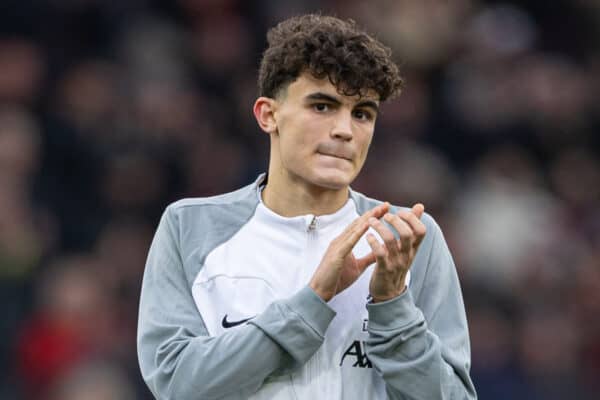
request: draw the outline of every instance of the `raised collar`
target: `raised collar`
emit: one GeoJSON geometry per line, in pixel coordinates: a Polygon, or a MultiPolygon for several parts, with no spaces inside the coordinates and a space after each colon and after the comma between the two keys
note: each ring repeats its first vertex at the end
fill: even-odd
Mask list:
{"type": "Polygon", "coordinates": [[[294,229],[301,229],[307,231],[313,229],[322,230],[341,222],[349,221],[356,214],[356,208],[353,200],[350,196],[346,203],[338,210],[331,214],[317,216],[309,214],[292,217],[285,217],[278,214],[267,207],[263,202],[261,194],[266,174],[262,173],[255,182],[256,188],[256,193],[259,203],[256,210],[255,217],[267,223],[294,229]]]}

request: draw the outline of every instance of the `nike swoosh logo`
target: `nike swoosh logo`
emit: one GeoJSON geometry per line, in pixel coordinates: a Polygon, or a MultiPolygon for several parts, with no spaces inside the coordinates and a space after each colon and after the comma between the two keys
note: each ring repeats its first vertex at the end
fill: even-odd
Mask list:
{"type": "Polygon", "coordinates": [[[248,318],[237,321],[228,321],[227,318],[227,313],[223,318],[221,322],[223,328],[229,328],[237,326],[242,324],[248,321],[254,317],[252,317],[248,318]]]}

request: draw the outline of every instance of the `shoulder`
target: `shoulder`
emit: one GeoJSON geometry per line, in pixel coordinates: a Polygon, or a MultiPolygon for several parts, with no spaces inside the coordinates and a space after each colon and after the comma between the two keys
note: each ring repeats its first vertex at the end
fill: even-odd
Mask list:
{"type": "MultiPolygon", "coordinates": [[[[259,202],[257,187],[258,181],[235,191],[211,197],[189,198],[179,200],[169,205],[164,212],[161,223],[173,238],[178,247],[184,261],[195,255],[201,260],[212,250],[229,239],[251,219],[259,202]]],[[[197,270],[192,268],[188,278],[192,280],[197,270]]]]}
{"type": "Polygon", "coordinates": [[[238,203],[246,202],[253,199],[251,198],[256,196],[256,186],[252,184],[228,193],[207,197],[184,198],[176,201],[168,205],[167,209],[173,212],[180,212],[186,209],[199,209],[214,206],[229,206],[238,203]]]}
{"type": "Polygon", "coordinates": [[[173,202],[166,207],[165,214],[167,218],[176,220],[184,216],[187,218],[215,216],[226,214],[236,214],[243,215],[254,211],[259,201],[258,199],[257,188],[260,181],[258,180],[250,184],[234,191],[214,196],[206,197],[186,198],[173,202]]]}
{"type": "Polygon", "coordinates": [[[203,255],[229,238],[245,225],[252,218],[259,203],[257,188],[261,181],[257,180],[253,183],[232,192],[210,197],[188,198],[177,201],[167,206],[158,229],[166,230],[176,241],[185,257],[195,251],[201,251],[203,255]]]}

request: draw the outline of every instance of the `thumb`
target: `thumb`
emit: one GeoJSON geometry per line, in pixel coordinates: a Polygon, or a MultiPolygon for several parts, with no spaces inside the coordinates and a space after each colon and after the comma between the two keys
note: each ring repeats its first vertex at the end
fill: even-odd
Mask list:
{"type": "Polygon", "coordinates": [[[412,206],[412,212],[420,219],[422,216],[424,212],[425,207],[424,206],[422,203],[418,203],[412,206]]]}
{"type": "Polygon", "coordinates": [[[363,257],[358,259],[356,259],[356,265],[359,270],[360,274],[362,274],[367,267],[376,262],[376,258],[372,251],[370,253],[363,257]]]}

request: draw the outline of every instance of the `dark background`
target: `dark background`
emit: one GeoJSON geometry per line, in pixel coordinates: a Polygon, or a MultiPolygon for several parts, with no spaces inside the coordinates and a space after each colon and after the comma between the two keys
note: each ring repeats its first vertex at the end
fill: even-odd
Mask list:
{"type": "Polygon", "coordinates": [[[456,261],[464,294],[472,340],[472,374],[481,399],[591,399],[600,397],[600,171],[599,162],[600,2],[593,0],[500,2],[461,0],[347,1],[73,0],[2,0],[0,8],[0,399],[151,399],[138,373],[135,346],[138,298],[146,254],[159,217],[167,204],[182,197],[214,195],[248,183],[267,167],[269,138],[257,128],[250,109],[256,96],[255,78],[267,28],[290,15],[319,10],[353,18],[392,48],[407,81],[403,95],[382,109],[368,162],[353,188],[403,206],[420,200],[441,225],[456,261]]]}

